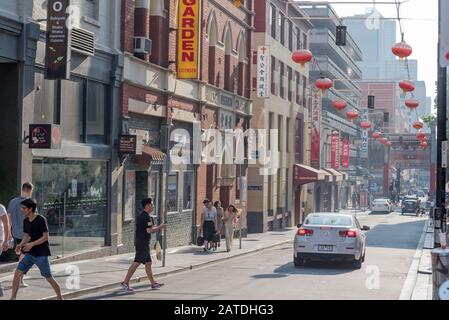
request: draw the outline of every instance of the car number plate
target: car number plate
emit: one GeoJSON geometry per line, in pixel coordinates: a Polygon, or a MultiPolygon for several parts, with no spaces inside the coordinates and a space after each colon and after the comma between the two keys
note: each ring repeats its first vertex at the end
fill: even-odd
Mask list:
{"type": "Polygon", "coordinates": [[[318,251],[331,252],[333,251],[333,246],[329,245],[319,245],[318,247],[318,251]]]}

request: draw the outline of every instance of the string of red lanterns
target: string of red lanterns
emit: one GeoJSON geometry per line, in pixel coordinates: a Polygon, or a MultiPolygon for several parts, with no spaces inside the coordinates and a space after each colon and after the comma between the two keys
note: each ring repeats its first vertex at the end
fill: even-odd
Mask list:
{"type": "Polygon", "coordinates": [[[297,51],[292,54],[292,60],[297,63],[298,63],[304,68],[306,63],[310,62],[313,58],[312,52],[308,50],[304,49],[302,49],[297,51]]]}
{"type": "Polygon", "coordinates": [[[413,51],[412,47],[403,41],[404,42],[396,43],[392,48],[392,52],[393,54],[401,59],[403,59],[409,57],[413,52],[413,51]]]}
{"type": "Polygon", "coordinates": [[[344,110],[347,106],[347,104],[345,100],[336,100],[332,102],[333,107],[337,110],[340,111],[344,110]]]}
{"type": "Polygon", "coordinates": [[[333,87],[333,81],[328,78],[321,78],[317,80],[315,84],[317,88],[319,88],[323,93],[327,90],[333,87]]]}

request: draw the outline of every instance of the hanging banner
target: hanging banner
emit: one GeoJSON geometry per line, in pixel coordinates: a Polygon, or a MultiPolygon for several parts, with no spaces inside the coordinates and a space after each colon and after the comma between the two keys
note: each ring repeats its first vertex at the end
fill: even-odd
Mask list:
{"type": "Polygon", "coordinates": [[[340,134],[337,130],[332,132],[331,141],[331,165],[332,169],[338,170],[340,167],[340,134]]]}
{"type": "MultiPolygon", "coordinates": [[[[369,135],[368,130],[362,130],[362,136],[361,155],[363,157],[367,157],[368,155],[368,151],[369,135]]],[[[368,119],[368,110],[366,109],[362,111],[362,121],[367,121],[368,119]]]]}
{"type": "Polygon", "coordinates": [[[320,169],[320,140],[321,133],[320,135],[321,125],[321,97],[320,90],[314,87],[313,87],[311,91],[312,95],[312,122],[311,145],[311,166],[316,169],[320,169]]]}
{"type": "Polygon", "coordinates": [[[342,153],[342,167],[345,168],[349,168],[350,154],[350,142],[348,137],[347,137],[343,140],[342,153]]]}
{"type": "Polygon", "coordinates": [[[69,17],[67,12],[70,5],[70,0],[47,0],[47,32],[46,47],[45,70],[45,79],[56,80],[69,79],[71,68],[70,30],[68,27],[68,21],[69,17]]]}
{"type": "Polygon", "coordinates": [[[198,68],[199,54],[198,49],[199,43],[198,39],[199,35],[199,23],[200,17],[199,13],[200,5],[200,0],[182,0],[179,2],[178,21],[178,60],[177,77],[180,79],[198,79],[199,73],[198,68]]]}
{"type": "Polygon", "coordinates": [[[271,68],[270,63],[271,65],[270,48],[267,46],[259,46],[257,53],[257,98],[269,98],[271,91],[270,85],[271,86],[270,72],[271,68]]]}

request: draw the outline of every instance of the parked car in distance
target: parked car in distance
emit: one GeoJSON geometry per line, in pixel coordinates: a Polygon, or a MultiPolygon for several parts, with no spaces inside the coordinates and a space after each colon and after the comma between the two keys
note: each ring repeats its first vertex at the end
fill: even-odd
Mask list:
{"type": "Polygon", "coordinates": [[[359,222],[355,216],[347,214],[327,213],[313,213],[308,215],[303,225],[298,225],[298,229],[294,239],[293,250],[293,254],[294,266],[304,266],[308,260],[335,261],[340,260],[347,261],[351,261],[355,268],[360,269],[365,259],[366,243],[366,236],[365,232],[371,229],[367,226],[361,226],[359,222]]]}
{"type": "Polygon", "coordinates": [[[389,199],[383,198],[381,199],[375,199],[373,202],[372,206],[371,213],[384,213],[388,214],[392,212],[393,210],[393,205],[389,199]]]}

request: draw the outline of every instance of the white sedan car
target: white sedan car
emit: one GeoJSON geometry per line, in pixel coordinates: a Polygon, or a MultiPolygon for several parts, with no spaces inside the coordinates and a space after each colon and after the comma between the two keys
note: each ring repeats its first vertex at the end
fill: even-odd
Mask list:
{"type": "Polygon", "coordinates": [[[351,261],[356,269],[360,269],[365,259],[366,241],[365,231],[371,230],[366,226],[361,227],[359,222],[355,216],[347,214],[325,213],[314,213],[308,215],[303,225],[298,225],[298,230],[294,240],[294,256],[293,258],[295,266],[303,266],[307,261],[314,260],[318,260],[333,261],[338,260],[351,261]]]}
{"type": "Polygon", "coordinates": [[[375,199],[373,202],[371,212],[374,213],[384,213],[388,214],[392,212],[393,210],[393,206],[390,200],[388,199],[375,199]]]}

